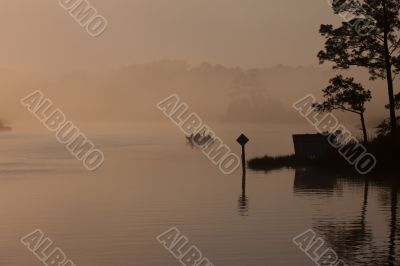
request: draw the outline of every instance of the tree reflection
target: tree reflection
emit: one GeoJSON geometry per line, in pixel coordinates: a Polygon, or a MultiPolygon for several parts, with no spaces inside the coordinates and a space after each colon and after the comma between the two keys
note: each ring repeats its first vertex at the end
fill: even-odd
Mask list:
{"type": "Polygon", "coordinates": [[[389,257],[388,255],[389,266],[393,266],[396,265],[396,245],[397,225],[397,218],[398,198],[398,186],[394,185],[393,187],[392,185],[391,196],[391,213],[390,226],[389,247],[389,257]]]}
{"type": "Polygon", "coordinates": [[[398,238],[397,218],[398,206],[399,181],[391,182],[387,179],[381,180],[370,178],[353,178],[335,177],[331,175],[325,176],[314,171],[297,171],[294,184],[294,192],[296,196],[301,196],[324,195],[333,196],[335,191],[342,188],[343,184],[349,183],[354,187],[362,188],[362,197],[360,203],[359,215],[340,217],[336,215],[318,215],[318,217],[313,217],[314,220],[313,225],[314,229],[327,243],[323,246],[333,248],[341,259],[350,265],[386,265],[393,266],[398,265],[399,261],[396,261],[396,246],[398,238]],[[371,224],[368,221],[368,214],[371,186],[380,188],[377,192],[380,197],[379,201],[384,211],[388,210],[388,223],[389,231],[387,246],[377,243],[380,239],[375,236],[382,236],[383,231],[374,231],[371,224]]]}

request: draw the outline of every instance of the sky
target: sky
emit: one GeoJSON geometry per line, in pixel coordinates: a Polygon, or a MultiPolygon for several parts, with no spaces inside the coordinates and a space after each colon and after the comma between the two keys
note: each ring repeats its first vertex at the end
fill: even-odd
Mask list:
{"type": "Polygon", "coordinates": [[[323,46],[323,38],[319,36],[318,31],[320,23],[338,23],[340,19],[334,16],[326,0],[308,0],[304,1],[294,0],[90,0],[91,4],[107,19],[109,24],[104,34],[96,38],[89,36],[60,5],[58,0],[1,0],[2,6],[0,13],[0,31],[2,35],[0,67],[13,70],[33,72],[51,72],[90,71],[106,70],[134,64],[142,64],[164,59],[185,60],[194,64],[205,62],[248,68],[255,67],[265,67],[277,65],[304,66],[319,64],[315,55],[323,46]]]}

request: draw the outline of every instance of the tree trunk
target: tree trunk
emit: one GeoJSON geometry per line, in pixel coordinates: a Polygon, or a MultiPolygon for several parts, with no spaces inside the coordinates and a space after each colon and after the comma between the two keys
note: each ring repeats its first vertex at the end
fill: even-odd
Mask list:
{"type": "Polygon", "coordinates": [[[393,143],[397,144],[397,125],[395,107],[394,95],[394,91],[392,71],[392,65],[389,48],[388,39],[390,28],[388,24],[388,18],[387,20],[388,15],[387,6],[386,0],[383,0],[384,24],[385,22],[384,37],[384,45],[385,61],[386,75],[388,91],[389,99],[390,121],[391,134],[393,139],[393,143]]]}
{"type": "Polygon", "coordinates": [[[366,126],[365,122],[364,113],[365,112],[361,112],[360,114],[361,120],[362,129],[363,133],[364,144],[366,145],[368,142],[368,138],[366,126]]]}

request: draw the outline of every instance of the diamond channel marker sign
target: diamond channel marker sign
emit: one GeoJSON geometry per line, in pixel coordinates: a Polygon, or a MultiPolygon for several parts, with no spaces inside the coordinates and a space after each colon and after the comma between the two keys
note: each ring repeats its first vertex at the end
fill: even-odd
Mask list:
{"type": "Polygon", "coordinates": [[[244,134],[242,134],[237,138],[237,142],[241,145],[244,146],[249,140],[244,134]]]}

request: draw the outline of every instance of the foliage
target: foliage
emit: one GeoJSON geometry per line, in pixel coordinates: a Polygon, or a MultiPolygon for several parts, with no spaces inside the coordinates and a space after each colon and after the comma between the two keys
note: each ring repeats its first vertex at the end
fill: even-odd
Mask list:
{"type": "Polygon", "coordinates": [[[325,39],[325,48],[317,54],[321,64],[327,61],[334,62],[334,68],[341,69],[347,69],[351,67],[360,67],[368,69],[371,79],[374,80],[379,78],[386,79],[388,92],[390,117],[390,127],[392,135],[394,141],[397,142],[397,133],[394,94],[394,86],[393,81],[400,72],[400,0],[335,0],[332,3],[333,12],[342,16],[346,13],[346,18],[340,26],[336,28],[332,25],[323,24],[320,28],[320,33],[325,39]]]}
{"type": "Polygon", "coordinates": [[[365,90],[361,84],[355,83],[353,78],[345,78],[339,75],[330,80],[330,85],[323,90],[324,94],[325,102],[315,105],[318,111],[325,112],[329,112],[338,109],[344,111],[348,111],[360,114],[365,112],[365,103],[371,100],[372,96],[370,90],[365,90]]]}

